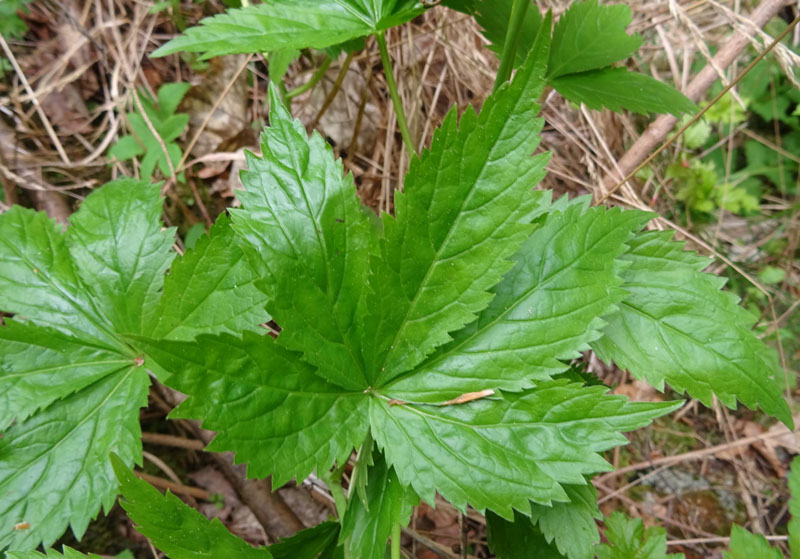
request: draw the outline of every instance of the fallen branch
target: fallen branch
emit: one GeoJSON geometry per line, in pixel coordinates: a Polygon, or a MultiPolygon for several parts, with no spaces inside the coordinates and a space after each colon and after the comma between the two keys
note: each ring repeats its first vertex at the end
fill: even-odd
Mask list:
{"type": "MultiPolygon", "coordinates": [[[[653,122],[620,159],[615,169],[604,176],[602,182],[604,192],[608,192],[637,168],[664,140],[674,127],[678,119],[671,115],[662,115],[653,122]]],[[[719,77],[715,67],[728,68],[740,54],[750,43],[750,37],[734,30],[733,35],[719,50],[710,63],[705,66],[689,83],[684,94],[694,102],[699,102],[719,77]]],[[[762,27],[783,8],[792,4],[792,0],[765,0],[748,16],[755,26],[762,27]]]]}

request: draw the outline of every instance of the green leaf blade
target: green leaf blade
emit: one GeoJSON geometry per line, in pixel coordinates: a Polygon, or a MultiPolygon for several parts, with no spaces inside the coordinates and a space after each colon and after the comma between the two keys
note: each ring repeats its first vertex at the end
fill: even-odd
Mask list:
{"type": "Polygon", "coordinates": [[[543,54],[548,50],[544,37],[513,81],[486,100],[479,117],[469,108],[458,124],[455,112],[451,112],[433,138],[431,149],[411,163],[404,192],[395,195],[396,217],[384,216],[384,237],[379,258],[373,259],[369,283],[372,292],[363,345],[369,351],[365,358],[371,381],[380,386],[415,366],[436,347],[450,340],[449,333],[472,321],[492,298],[488,291],[512,265],[508,259],[532,230],[527,221],[544,199],[543,193],[530,191],[543,176],[547,155],[531,156],[539,142],[542,121],[535,118],[539,109],[535,101],[543,87],[543,54]]]}
{"type": "Polygon", "coordinates": [[[174,229],[163,230],[160,220],[161,208],[160,188],[147,182],[131,179],[121,179],[107,184],[89,195],[80,208],[70,219],[71,226],[67,231],[67,244],[83,282],[92,293],[95,304],[100,307],[118,332],[141,333],[160,297],[165,273],[175,255],[171,250],[174,238],[174,229]]]}
{"type": "Polygon", "coordinates": [[[30,416],[58,400],[83,389],[100,379],[133,364],[133,359],[66,335],[56,330],[8,320],[4,328],[0,328],[0,417],[0,431],[6,430],[14,421],[23,422],[30,416]]]}
{"type": "Polygon", "coordinates": [[[267,296],[255,286],[256,276],[239,245],[228,218],[222,215],[209,233],[199,238],[194,249],[187,251],[182,258],[173,264],[164,282],[163,294],[147,331],[154,338],[190,341],[200,334],[237,333],[247,330],[265,332],[259,325],[271,320],[265,309],[267,296]]]}
{"type": "Polygon", "coordinates": [[[346,458],[365,437],[367,429],[367,395],[360,392],[348,392],[321,379],[296,354],[284,349],[270,337],[245,332],[243,339],[227,335],[199,337],[195,343],[160,341],[136,339],[150,357],[172,374],[166,383],[190,396],[173,412],[172,417],[202,419],[204,427],[218,432],[208,450],[235,452],[237,462],[248,462],[248,476],[265,477],[271,474],[277,487],[294,477],[301,481],[315,469],[326,470],[338,459],[346,458]]]}
{"type": "Polygon", "coordinates": [[[508,520],[489,511],[486,516],[487,534],[489,547],[498,559],[529,559],[533,556],[537,559],[564,559],[563,555],[559,553],[554,544],[548,542],[539,530],[531,524],[530,519],[519,513],[515,513],[513,520],[508,520]]]}
{"type": "Polygon", "coordinates": [[[345,540],[345,545],[349,548],[350,556],[362,559],[383,559],[386,554],[386,546],[394,524],[407,525],[418,499],[411,489],[402,485],[393,469],[386,463],[385,458],[376,450],[373,456],[373,465],[369,468],[366,490],[366,504],[357,497],[351,500],[343,519],[340,540],[345,540]]]}
{"type": "Polygon", "coordinates": [[[586,0],[572,3],[555,25],[549,62],[548,77],[553,78],[569,74],[602,68],[628,57],[640,48],[643,39],[638,35],[628,35],[625,30],[632,20],[631,9],[624,4],[608,5],[599,5],[598,0],[586,0]]]}
{"type": "MultiPolygon", "coordinates": [[[[598,559],[664,559],[684,559],[684,554],[667,554],[666,531],[659,527],[652,527],[645,530],[641,519],[627,519],[623,513],[616,511],[606,521],[606,536],[608,543],[601,544],[595,550],[598,559]]],[[[756,555],[747,557],[762,557],[756,555]]]]}
{"type": "Polygon", "coordinates": [[[788,527],[789,539],[789,546],[792,557],[800,557],[800,458],[795,457],[792,462],[790,472],[788,478],[788,485],[791,496],[789,503],[789,510],[791,517],[788,527]]]}
{"type": "Polygon", "coordinates": [[[114,470],[119,481],[124,499],[120,503],[136,526],[137,531],[148,538],[155,546],[166,553],[172,559],[205,559],[209,558],[270,559],[271,555],[266,548],[254,548],[243,540],[235,536],[216,518],[210,521],[200,512],[185,504],[177,497],[168,492],[163,495],[146,481],[138,479],[125,463],[115,456],[112,459],[114,470]]]}
{"type": "Polygon", "coordinates": [[[599,317],[612,311],[625,296],[614,260],[626,250],[626,243],[650,217],[647,213],[596,208],[587,209],[580,203],[573,203],[564,212],[552,211],[513,257],[516,265],[494,289],[495,297],[474,323],[454,334],[454,339],[408,375],[401,377],[384,390],[390,397],[406,401],[434,403],[453,399],[463,394],[492,390],[518,391],[532,386],[533,382],[546,380],[566,369],[565,361],[576,358],[601,336],[604,323],[599,317]]]}
{"type": "Polygon", "coordinates": [[[661,391],[666,381],[678,392],[686,392],[710,407],[714,393],[727,407],[735,407],[737,399],[752,409],[759,407],[788,425],[792,425],[792,417],[781,391],[782,373],[775,354],[750,331],[755,319],[737,304],[739,300],[732,294],[721,290],[725,280],[701,271],[710,261],[683,249],[683,244],[670,241],[672,233],[644,233],[629,243],[631,251],[620,258],[631,264],[623,273],[624,287],[631,294],[620,306],[620,312],[605,318],[608,323],[602,338],[593,343],[593,347],[605,362],[613,361],[661,391]]]}
{"type": "Polygon", "coordinates": [[[600,535],[595,520],[602,519],[602,514],[599,510],[597,502],[597,493],[591,482],[584,485],[569,485],[563,486],[570,502],[554,502],[550,508],[533,503],[531,513],[531,522],[536,524],[547,542],[556,546],[559,552],[569,559],[582,559],[592,556],[594,546],[600,542],[600,535]]]}
{"type": "Polygon", "coordinates": [[[337,548],[337,537],[340,531],[340,523],[335,521],[327,521],[308,529],[302,530],[291,537],[282,539],[278,542],[268,547],[274,559],[334,559],[337,548]]]}
{"type": "Polygon", "coordinates": [[[246,191],[239,194],[244,209],[232,211],[234,227],[256,268],[265,279],[260,286],[269,297],[268,310],[282,328],[279,342],[292,350],[303,352],[304,359],[318,368],[319,376],[348,389],[362,390],[367,387],[359,346],[358,328],[364,301],[364,285],[368,271],[368,257],[375,240],[375,233],[357,198],[351,175],[344,176],[342,162],[334,159],[332,149],[317,132],[308,137],[302,124],[292,118],[280,101],[276,88],[270,84],[271,126],[265,130],[262,144],[263,158],[248,157],[248,171],[242,175],[246,191]]]}
{"type": "Polygon", "coordinates": [[[324,48],[369,34],[373,29],[368,21],[364,21],[338,2],[311,0],[268,0],[264,3],[230,10],[223,14],[201,20],[200,25],[187,29],[184,34],[172,40],[155,51],[152,56],[158,57],[182,51],[203,53],[201,59],[230,54],[269,52],[282,49],[324,48]]]}
{"type": "Polygon", "coordinates": [[[47,549],[45,554],[35,551],[22,552],[18,551],[12,551],[7,554],[9,559],[100,559],[99,556],[92,554],[86,555],[66,546],[62,549],[62,554],[52,549],[47,549]]]}
{"type": "Polygon", "coordinates": [[[623,397],[606,395],[607,387],[586,387],[561,380],[543,383],[532,390],[517,394],[505,394],[460,405],[440,406],[393,405],[374,398],[370,413],[373,436],[396,471],[401,482],[411,486],[421,498],[431,503],[436,491],[462,511],[467,503],[481,511],[488,508],[506,518],[512,518],[512,508],[528,514],[530,500],[545,505],[568,499],[561,484],[583,484],[585,475],[609,470],[610,466],[597,453],[628,442],[621,432],[648,424],[653,418],[676,409],[681,403],[630,403],[623,397]]]}
{"type": "Polygon", "coordinates": [[[583,103],[589,108],[599,110],[604,107],[618,112],[624,109],[640,114],[659,113],[667,113],[679,116],[683,113],[694,113],[697,109],[696,105],[681,93],[670,86],[647,75],[629,71],[624,68],[604,68],[604,69],[566,75],[552,80],[553,87],[566,98],[578,104],[583,103]]]}
{"type": "Polygon", "coordinates": [[[141,435],[138,410],[146,405],[149,379],[144,367],[128,367],[105,377],[80,391],[7,430],[0,443],[0,548],[31,549],[42,543],[47,548],[70,526],[78,539],[82,536],[90,520],[101,508],[109,511],[116,497],[117,485],[108,457],[110,452],[116,452],[127,465],[141,461],[141,435]],[[30,523],[29,530],[13,530],[18,523],[30,523]]]}
{"type": "Polygon", "coordinates": [[[15,313],[39,325],[52,327],[80,339],[94,339],[111,349],[121,349],[120,345],[111,329],[98,312],[88,293],[80,282],[60,228],[43,213],[15,206],[0,216],[0,309],[10,313],[15,313]]]}
{"type": "Polygon", "coordinates": [[[763,559],[783,559],[783,556],[779,549],[772,548],[764,536],[760,534],[753,534],[737,524],[733,524],[731,530],[730,551],[723,551],[723,559],[750,559],[754,558],[763,559]]]}

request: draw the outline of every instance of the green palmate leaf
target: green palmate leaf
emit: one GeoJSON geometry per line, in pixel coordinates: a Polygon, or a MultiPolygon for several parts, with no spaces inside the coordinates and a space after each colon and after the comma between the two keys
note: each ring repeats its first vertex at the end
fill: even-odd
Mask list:
{"type": "Polygon", "coordinates": [[[617,275],[615,259],[626,250],[625,244],[649,218],[649,214],[596,208],[587,210],[583,205],[574,203],[563,212],[554,210],[546,217],[513,258],[517,264],[494,289],[495,297],[475,322],[454,335],[454,341],[446,345],[413,371],[385,388],[385,394],[397,399],[419,402],[439,402],[456,398],[462,394],[492,389],[519,390],[566,370],[567,366],[563,361],[573,359],[589,348],[588,342],[599,339],[604,323],[599,317],[610,312],[627,294],[618,287],[623,281],[617,275]]]}
{"type": "Polygon", "coordinates": [[[267,296],[255,286],[256,277],[236,239],[227,217],[222,214],[208,236],[202,235],[193,250],[189,251],[173,265],[164,283],[164,292],[147,332],[154,338],[191,341],[199,334],[238,333],[247,330],[266,332],[259,325],[270,320],[265,308],[267,296]]]}
{"type": "Polygon", "coordinates": [[[395,524],[405,525],[409,522],[414,506],[418,503],[418,499],[411,489],[401,484],[392,468],[388,466],[382,454],[376,450],[373,456],[373,466],[368,469],[368,482],[366,488],[366,503],[357,498],[351,501],[343,518],[341,539],[345,540],[345,545],[349,550],[349,556],[361,559],[383,559],[386,553],[386,545],[395,524]]]}
{"type": "Polygon", "coordinates": [[[141,333],[161,294],[164,274],[174,257],[171,248],[174,238],[174,229],[162,229],[159,218],[162,204],[156,189],[147,189],[147,195],[140,195],[142,182],[131,179],[122,179],[104,186],[100,195],[88,197],[79,211],[70,218],[71,227],[67,230],[67,241],[79,274],[85,285],[89,287],[95,305],[100,308],[118,332],[141,333]]]}
{"type": "Polygon", "coordinates": [[[159,214],[160,188],[137,181],[124,180],[111,183],[91,194],[71,219],[72,223],[66,234],[44,215],[14,207],[0,218],[0,310],[17,315],[0,332],[0,393],[6,404],[0,413],[0,428],[5,430],[0,441],[0,548],[32,549],[41,542],[49,546],[70,525],[78,538],[102,505],[107,509],[113,504],[117,485],[107,458],[114,451],[128,464],[142,460],[138,409],[146,404],[149,378],[140,353],[122,340],[119,330],[139,330],[163,282],[162,273],[171,260],[169,234],[160,232],[159,214]],[[31,525],[27,530],[11,529],[20,523],[31,525]]]}
{"type": "Polygon", "coordinates": [[[101,505],[108,511],[115,501],[117,484],[107,456],[114,451],[128,464],[141,460],[139,409],[147,403],[148,376],[144,368],[133,365],[108,375],[8,429],[0,441],[0,548],[31,549],[43,542],[45,546],[52,544],[64,531],[68,523],[77,537],[82,536],[91,518],[96,515],[101,505]],[[24,530],[13,530],[14,525],[27,522],[31,528],[24,530]]]}
{"type": "MultiPolygon", "coordinates": [[[[606,521],[606,537],[609,543],[598,546],[595,550],[598,559],[684,559],[684,554],[667,554],[666,531],[659,527],[652,527],[645,530],[641,519],[629,519],[619,512],[614,512],[606,521]]],[[[755,559],[759,555],[747,556],[755,559]]]]}
{"type": "Polygon", "coordinates": [[[348,389],[364,389],[367,385],[358,344],[358,320],[364,300],[364,285],[368,270],[368,256],[376,236],[367,215],[360,206],[351,175],[344,176],[342,162],[334,159],[332,149],[317,132],[308,137],[302,124],[293,120],[281,103],[276,89],[270,85],[271,126],[265,130],[262,140],[263,159],[248,155],[248,170],[242,178],[246,191],[238,194],[244,208],[233,212],[234,227],[242,239],[254,265],[264,279],[260,286],[269,297],[268,310],[283,329],[279,339],[281,344],[296,351],[304,352],[304,358],[319,369],[317,374],[348,389]]]}
{"type": "Polygon", "coordinates": [[[138,344],[163,368],[173,373],[167,380],[167,384],[191,396],[173,412],[172,417],[203,419],[203,426],[218,433],[208,450],[235,452],[237,461],[248,463],[248,476],[265,477],[271,474],[277,487],[294,477],[301,481],[313,470],[326,471],[336,460],[348,457],[352,449],[365,438],[367,427],[367,395],[360,391],[348,392],[319,378],[310,366],[299,359],[299,355],[283,348],[270,337],[245,332],[243,340],[229,335],[199,336],[196,343],[138,340],[138,344]]]}
{"type": "Polygon", "coordinates": [[[369,381],[380,385],[412,368],[437,346],[450,340],[449,333],[472,321],[492,298],[488,291],[512,265],[508,260],[533,229],[527,222],[544,199],[543,193],[530,191],[543,176],[547,155],[530,157],[538,143],[542,121],[534,118],[539,108],[535,101],[543,89],[543,55],[548,51],[545,35],[512,81],[486,100],[479,116],[469,108],[458,123],[453,109],[434,136],[431,149],[411,162],[404,193],[395,194],[396,217],[385,215],[380,258],[374,258],[369,283],[371,293],[364,343],[369,381]]]}
{"type": "Polygon", "coordinates": [[[628,35],[625,30],[632,20],[631,9],[624,4],[608,5],[599,5],[598,0],[586,0],[572,3],[569,8],[559,19],[554,27],[548,74],[551,79],[568,74],[602,68],[628,57],[640,48],[643,39],[638,35],[628,35]]]}
{"type": "Polygon", "coordinates": [[[553,544],[548,542],[536,526],[532,525],[529,518],[519,513],[515,514],[512,522],[488,511],[486,518],[488,541],[489,547],[498,559],[563,559],[564,557],[553,544]]]}
{"type": "Polygon", "coordinates": [[[625,109],[641,114],[654,113],[670,113],[676,115],[693,112],[697,107],[680,92],[664,83],[646,75],[629,71],[624,68],[604,68],[604,69],[566,75],[552,79],[552,86],[566,98],[576,103],[584,103],[588,108],[600,110],[604,107],[614,111],[625,109]]]}
{"type": "Polygon", "coordinates": [[[268,548],[272,555],[273,559],[339,559],[343,557],[342,548],[338,546],[337,542],[340,529],[340,523],[333,521],[329,521],[299,532],[290,538],[285,538],[268,548]]]}
{"type": "MultiPolygon", "coordinates": [[[[125,114],[133,135],[121,138],[109,151],[108,155],[124,161],[144,154],[141,163],[141,174],[143,178],[150,178],[157,166],[164,176],[171,175],[170,161],[175,168],[181,159],[182,151],[175,141],[184,131],[189,121],[189,114],[175,114],[179,104],[191,85],[187,83],[167,83],[159,89],[156,101],[146,92],[137,93],[140,102],[145,114],[141,114],[140,106],[136,105],[136,112],[125,114]],[[159,137],[154,136],[151,126],[159,137]],[[151,124],[145,120],[145,115],[151,124]]],[[[183,174],[179,173],[178,178],[182,180],[183,174]]]]}
{"type": "Polygon", "coordinates": [[[216,518],[210,521],[200,512],[184,503],[177,497],[168,492],[164,495],[148,483],[137,478],[129,468],[115,456],[111,460],[120,484],[120,488],[124,498],[120,504],[134,523],[137,531],[148,538],[154,546],[163,551],[172,559],[205,559],[209,558],[270,559],[271,555],[266,548],[253,548],[243,540],[235,536],[216,518]]]}
{"type": "Polygon", "coordinates": [[[791,496],[789,503],[789,510],[791,517],[788,528],[789,538],[789,544],[792,558],[800,557],[800,457],[795,457],[792,462],[791,469],[788,479],[788,484],[791,496]]]}
{"type": "Polygon", "coordinates": [[[156,51],[152,56],[162,56],[180,51],[204,53],[202,59],[226,54],[268,52],[285,49],[325,48],[376,32],[409,21],[424,11],[425,7],[415,0],[267,0],[263,3],[229,10],[224,14],[202,20],[199,26],[189,28],[185,34],[174,39],[156,51]]]}
{"type": "Polygon", "coordinates": [[[681,403],[630,403],[624,397],[606,395],[607,388],[600,386],[586,387],[566,381],[551,381],[540,384],[535,389],[516,394],[504,394],[463,405],[439,406],[413,405],[395,405],[379,399],[373,399],[370,412],[373,435],[403,484],[412,486],[419,496],[432,503],[436,491],[462,511],[468,503],[480,511],[489,508],[507,519],[512,518],[512,507],[527,514],[530,509],[529,500],[547,505],[554,501],[568,501],[568,496],[561,484],[583,484],[585,475],[609,470],[610,466],[598,453],[627,442],[621,432],[646,425],[654,418],[676,409],[681,403]]]}
{"type": "Polygon", "coordinates": [[[779,549],[772,548],[769,543],[763,535],[750,533],[745,529],[738,525],[734,524],[731,531],[730,551],[723,552],[723,559],[782,559],[783,556],[779,549]]]}
{"type": "Polygon", "coordinates": [[[738,305],[734,294],[720,290],[726,280],[700,271],[709,264],[709,260],[684,250],[682,243],[670,242],[672,233],[644,233],[629,243],[631,251],[620,258],[631,265],[623,272],[624,286],[631,294],[620,306],[620,312],[605,318],[609,323],[602,338],[592,344],[600,357],[607,362],[612,361],[662,391],[666,382],[679,392],[685,392],[711,406],[713,393],[728,407],[735,407],[737,398],[750,408],[758,407],[789,425],[793,424],[790,411],[781,394],[782,374],[775,355],[751,331],[755,318],[738,305]]]}
{"type": "Polygon", "coordinates": [[[52,549],[47,549],[45,554],[35,551],[20,552],[16,551],[9,552],[7,555],[8,559],[102,559],[98,556],[93,554],[86,555],[66,546],[62,549],[62,554],[52,549]]]}
{"type": "Polygon", "coordinates": [[[554,502],[551,507],[533,504],[531,508],[531,521],[536,524],[548,543],[555,544],[559,552],[570,559],[584,559],[592,556],[592,549],[600,540],[596,519],[602,519],[602,514],[599,510],[597,503],[597,494],[594,487],[590,482],[585,485],[565,485],[564,489],[569,499],[569,503],[554,502]]]}

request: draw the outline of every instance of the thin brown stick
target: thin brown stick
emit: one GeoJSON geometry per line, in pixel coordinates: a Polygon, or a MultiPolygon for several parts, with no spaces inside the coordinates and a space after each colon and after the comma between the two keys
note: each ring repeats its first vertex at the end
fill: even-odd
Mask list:
{"type": "MultiPolygon", "coordinates": [[[[793,20],[793,22],[763,51],[733,80],[700,111],[688,121],[671,137],[658,148],[632,168],[624,178],[598,200],[598,204],[602,204],[612,194],[623,186],[643,168],[652,161],[678,138],[682,136],[684,132],[696,122],[725,95],[735,87],[739,82],[745,76],[795,28],[800,21],[800,15],[793,20]]],[[[620,159],[619,169],[625,169],[620,159]]],[[[676,121],[676,117],[672,117],[676,121]]],[[[606,184],[604,179],[603,184],[606,184]]]]}
{"type": "MultiPolygon", "coordinates": [[[[731,537],[705,537],[703,538],[693,538],[687,539],[667,540],[667,546],[687,545],[691,545],[709,543],[718,543],[729,544],[731,537]]],[[[787,541],[789,537],[778,535],[768,535],[763,537],[769,541],[787,541]]]]}
{"type": "Polygon", "coordinates": [[[70,160],[65,151],[47,116],[39,102],[8,44],[0,33],[0,45],[11,63],[24,88],[30,97],[35,109],[43,124],[60,157],[64,163],[70,163],[70,160]]]}
{"type": "Polygon", "coordinates": [[[137,477],[146,481],[152,485],[161,489],[167,489],[176,494],[188,495],[200,499],[207,501],[211,501],[211,494],[209,491],[199,488],[176,483],[163,478],[136,471],[134,472],[137,477]]]}
{"type": "MultiPolygon", "coordinates": [[[[671,115],[662,115],[653,122],[619,161],[620,174],[609,172],[602,180],[605,189],[611,189],[621,178],[623,183],[628,181],[632,173],[656,148],[667,136],[679,119],[671,115]]],[[[717,67],[727,68],[751,42],[745,34],[735,32],[726,44],[722,46],[713,58],[717,67]]],[[[718,78],[715,68],[709,63],[692,79],[684,93],[691,101],[698,102],[718,78]]],[[[791,0],[765,0],[748,16],[755,26],[762,27],[784,7],[792,3],[791,0]]]]}
{"type": "Polygon", "coordinates": [[[352,52],[347,55],[338,73],[332,88],[328,94],[322,106],[309,127],[312,129],[316,129],[319,122],[322,117],[332,104],[342,85],[352,62],[354,54],[352,52]]]}
{"type": "Polygon", "coordinates": [[[167,434],[142,432],[142,441],[146,443],[201,451],[205,448],[205,444],[201,441],[167,434]]]}
{"type": "Polygon", "coordinates": [[[661,466],[670,465],[674,465],[679,463],[701,459],[710,456],[735,448],[747,446],[757,442],[780,437],[786,435],[789,431],[783,431],[779,432],[767,433],[743,438],[703,449],[672,456],[666,456],[658,459],[650,460],[630,465],[605,474],[597,478],[598,482],[602,483],[608,479],[628,473],[661,466]]]}
{"type": "MultiPolygon", "coordinates": [[[[222,101],[227,95],[230,90],[234,85],[251,60],[254,55],[250,54],[243,61],[214,103],[187,146],[182,157],[177,166],[178,173],[184,170],[184,165],[189,156],[191,151],[203,132],[222,101]]],[[[170,185],[166,183],[162,190],[166,190],[170,185]]]]}

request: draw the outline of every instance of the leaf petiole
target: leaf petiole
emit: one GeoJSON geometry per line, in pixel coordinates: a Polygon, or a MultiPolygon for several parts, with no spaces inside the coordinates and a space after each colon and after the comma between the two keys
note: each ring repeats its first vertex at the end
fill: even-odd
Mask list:
{"type": "Polygon", "coordinates": [[[395,523],[392,529],[391,540],[390,555],[391,559],[400,559],[401,556],[400,549],[402,527],[400,523],[395,523]]]}
{"type": "Polygon", "coordinates": [[[330,56],[326,56],[322,63],[309,80],[305,83],[287,92],[283,97],[286,100],[292,99],[298,96],[312,88],[319,82],[332,62],[332,58],[330,56]]]}
{"type": "Polygon", "coordinates": [[[375,37],[378,43],[386,80],[402,137],[407,150],[410,156],[417,155],[415,144],[411,135],[394,76],[393,69],[386,42],[385,33],[376,33],[375,37]]]}
{"type": "Polygon", "coordinates": [[[499,69],[494,83],[493,92],[497,91],[501,85],[509,80],[514,65],[519,37],[528,8],[530,5],[530,0],[514,0],[506,34],[499,69]]]}

